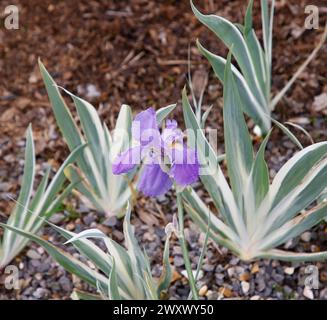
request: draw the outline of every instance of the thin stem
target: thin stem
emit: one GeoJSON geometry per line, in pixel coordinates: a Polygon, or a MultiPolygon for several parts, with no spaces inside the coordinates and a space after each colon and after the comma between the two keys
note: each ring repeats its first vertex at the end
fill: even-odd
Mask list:
{"type": "Polygon", "coordinates": [[[184,262],[188,276],[188,278],[193,298],[198,301],[198,293],[194,277],[192,270],[186,243],[184,233],[184,217],[182,201],[181,196],[179,192],[177,192],[178,217],[179,229],[179,239],[180,245],[182,249],[184,262]]]}

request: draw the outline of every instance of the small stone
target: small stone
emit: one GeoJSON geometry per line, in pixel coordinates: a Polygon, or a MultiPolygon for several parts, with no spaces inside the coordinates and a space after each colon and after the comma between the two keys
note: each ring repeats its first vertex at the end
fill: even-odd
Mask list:
{"type": "Polygon", "coordinates": [[[233,265],[234,266],[238,264],[240,260],[239,258],[235,257],[233,257],[230,261],[230,263],[229,261],[230,265],[233,265]]]}
{"type": "Polygon", "coordinates": [[[292,275],[294,272],[294,268],[292,267],[287,267],[284,269],[284,273],[288,275],[292,275]]]}
{"type": "Polygon", "coordinates": [[[247,294],[249,292],[250,286],[249,282],[243,281],[241,283],[242,290],[244,294],[247,294]]]}
{"type": "Polygon", "coordinates": [[[103,221],[103,223],[105,226],[112,227],[116,226],[116,225],[118,221],[116,217],[117,216],[112,216],[108,218],[103,221]]]}
{"type": "Polygon", "coordinates": [[[37,298],[35,299],[40,299],[48,297],[49,291],[47,289],[41,288],[37,288],[35,292],[33,293],[33,297],[37,298]]]}
{"type": "Polygon", "coordinates": [[[208,290],[207,294],[206,295],[209,301],[210,300],[217,300],[218,298],[218,292],[212,291],[213,290],[208,290]]]}
{"type": "Polygon", "coordinates": [[[262,298],[258,295],[254,295],[256,296],[253,296],[249,299],[252,300],[259,300],[262,298]]]}
{"type": "Polygon", "coordinates": [[[212,272],[215,268],[215,266],[211,264],[204,264],[202,268],[204,271],[208,272],[212,272]]]}
{"type": "Polygon", "coordinates": [[[146,241],[152,242],[155,241],[156,238],[154,234],[150,232],[145,232],[143,236],[143,239],[146,241]]]}
{"type": "Polygon", "coordinates": [[[66,230],[71,231],[75,229],[75,225],[72,221],[70,224],[69,222],[66,226],[66,230]]]}
{"type": "Polygon", "coordinates": [[[173,246],[173,255],[182,255],[183,254],[182,249],[180,246],[173,246]]]}
{"type": "Polygon", "coordinates": [[[255,125],[254,129],[253,127],[253,132],[256,136],[261,137],[262,137],[262,131],[258,125],[255,125]]]}
{"type": "Polygon", "coordinates": [[[85,225],[90,226],[93,221],[94,223],[95,217],[93,215],[89,214],[83,217],[83,221],[85,225]]]}
{"type": "Polygon", "coordinates": [[[119,242],[120,240],[120,242],[124,240],[124,236],[123,233],[118,230],[114,230],[113,233],[114,236],[116,237],[119,242]]]}
{"type": "Polygon", "coordinates": [[[236,271],[235,273],[235,268],[233,267],[231,267],[227,269],[228,276],[231,278],[235,275],[236,271]]]}
{"type": "Polygon", "coordinates": [[[180,267],[184,265],[184,261],[182,257],[180,256],[175,256],[174,259],[174,264],[176,267],[180,267]]]}
{"type": "Polygon", "coordinates": [[[276,273],[274,273],[273,272],[272,277],[276,282],[280,284],[281,283],[283,282],[284,278],[284,276],[280,274],[276,273]]]}
{"type": "Polygon", "coordinates": [[[319,296],[321,300],[327,300],[327,286],[325,289],[321,290],[320,295],[319,296]]]}
{"type": "Polygon", "coordinates": [[[205,296],[208,290],[207,284],[206,286],[205,284],[204,286],[200,288],[199,292],[199,296],[203,297],[204,296],[205,296]]]}
{"type": "Polygon", "coordinates": [[[68,292],[72,291],[72,286],[71,282],[66,276],[62,276],[59,280],[59,283],[61,287],[64,291],[68,292]]]}
{"type": "Polygon", "coordinates": [[[311,239],[311,232],[305,232],[300,236],[302,237],[300,237],[302,241],[307,242],[309,242],[311,239]]]}
{"type": "Polygon", "coordinates": [[[260,268],[259,269],[259,264],[257,263],[255,263],[251,269],[251,273],[254,274],[258,272],[259,272],[260,268]]]}
{"type": "Polygon", "coordinates": [[[38,280],[39,281],[43,279],[41,278],[43,278],[41,273],[36,273],[34,276],[36,280],[38,280]]]}
{"type": "Polygon", "coordinates": [[[101,94],[100,92],[94,84],[87,84],[86,87],[86,94],[87,98],[91,98],[90,99],[99,97],[101,94]]]}
{"type": "Polygon", "coordinates": [[[34,260],[38,260],[42,257],[41,256],[39,253],[32,249],[29,249],[26,254],[29,258],[34,260]]]}
{"type": "Polygon", "coordinates": [[[51,223],[56,224],[57,224],[66,218],[65,217],[63,214],[59,213],[54,213],[56,214],[52,215],[50,219],[49,219],[51,223]]]}
{"type": "Polygon", "coordinates": [[[257,291],[261,292],[265,290],[266,286],[266,284],[263,278],[261,277],[260,276],[257,280],[257,291]]]}
{"type": "Polygon", "coordinates": [[[250,278],[250,274],[247,272],[243,272],[245,273],[240,274],[239,279],[241,281],[248,281],[250,278]]]}
{"type": "Polygon", "coordinates": [[[233,296],[233,292],[228,288],[226,287],[223,287],[219,288],[219,293],[224,296],[224,297],[229,298],[233,296]]]}
{"type": "Polygon", "coordinates": [[[312,290],[308,287],[306,285],[303,291],[303,296],[311,300],[315,299],[314,298],[314,295],[312,290]]]}
{"type": "MultiPolygon", "coordinates": [[[[51,268],[50,264],[46,262],[44,262],[40,263],[37,267],[37,272],[39,273],[43,273],[47,272],[51,268]]],[[[33,260],[31,261],[35,261],[37,260],[33,260]]]]}

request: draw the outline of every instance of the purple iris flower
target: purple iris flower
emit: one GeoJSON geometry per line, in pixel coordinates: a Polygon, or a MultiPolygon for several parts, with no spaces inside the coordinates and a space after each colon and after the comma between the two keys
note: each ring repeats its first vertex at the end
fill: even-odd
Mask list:
{"type": "Polygon", "coordinates": [[[167,120],[165,129],[160,133],[156,118],[156,114],[154,108],[150,108],[138,114],[132,123],[132,144],[130,148],[119,155],[114,160],[112,168],[112,173],[117,174],[127,173],[142,161],[143,165],[137,187],[138,190],[149,196],[158,196],[167,192],[175,182],[178,186],[184,187],[193,183],[198,179],[199,173],[199,164],[196,152],[195,150],[187,147],[183,140],[183,133],[177,126],[176,120],[167,120]]]}

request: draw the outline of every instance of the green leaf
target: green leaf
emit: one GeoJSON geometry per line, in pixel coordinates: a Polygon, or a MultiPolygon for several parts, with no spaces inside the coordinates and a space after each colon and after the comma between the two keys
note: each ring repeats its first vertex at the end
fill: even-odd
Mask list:
{"type": "Polygon", "coordinates": [[[60,227],[50,223],[48,224],[57,231],[62,236],[67,240],[71,240],[74,236],[76,238],[72,243],[77,250],[84,256],[94,263],[102,272],[108,276],[110,272],[111,268],[110,261],[107,254],[91,241],[85,238],[79,237],[81,238],[76,239],[77,234],[66,230],[60,227]]]}
{"type": "Polygon", "coordinates": [[[156,118],[158,123],[160,124],[176,107],[176,104],[172,104],[170,105],[169,105],[160,109],[156,112],[156,118]]]}
{"type": "Polygon", "coordinates": [[[253,0],[249,0],[248,6],[246,12],[244,26],[244,32],[243,30],[244,35],[248,35],[248,34],[252,29],[252,16],[253,4],[253,0]]]}
{"type": "Polygon", "coordinates": [[[158,284],[157,291],[157,296],[160,297],[162,293],[167,291],[171,282],[172,276],[172,272],[170,263],[169,258],[169,247],[170,235],[167,234],[164,248],[163,257],[163,267],[158,284]]]}
{"type": "Polygon", "coordinates": [[[303,149],[303,147],[299,140],[296,137],[290,130],[281,123],[274,119],[271,119],[274,124],[278,127],[289,137],[291,141],[301,149],[303,149]]]}
{"type": "Polygon", "coordinates": [[[224,81],[224,125],[225,147],[228,172],[231,182],[232,190],[240,209],[242,206],[242,196],[250,174],[253,162],[253,151],[251,139],[243,116],[240,97],[237,89],[231,69],[231,53],[230,53],[227,60],[224,81]]]}
{"type": "Polygon", "coordinates": [[[281,245],[289,240],[298,236],[307,230],[311,228],[316,225],[326,217],[327,217],[327,204],[323,203],[304,213],[305,214],[300,214],[293,219],[289,221],[282,226],[271,233],[266,237],[260,247],[264,250],[281,245]]]}
{"type": "MultiPolygon", "coordinates": [[[[267,109],[264,104],[260,104],[256,98],[253,94],[248,84],[241,73],[232,65],[232,70],[241,99],[243,102],[242,104],[243,110],[247,115],[253,119],[255,123],[259,125],[263,132],[265,133],[269,131],[271,127],[271,123],[269,113],[267,113],[267,109]]],[[[226,64],[226,60],[219,56],[215,55],[203,47],[197,39],[197,46],[200,52],[204,55],[211,65],[216,75],[221,82],[224,83],[224,73],[226,64]]]]}
{"type": "Polygon", "coordinates": [[[321,142],[307,147],[299,152],[290,159],[279,171],[276,175],[273,181],[271,188],[271,199],[273,199],[273,203],[272,207],[278,204],[284,196],[291,192],[296,186],[300,185],[304,178],[318,161],[322,159],[326,155],[327,151],[327,142],[321,142]]]}
{"type": "MultiPolygon", "coordinates": [[[[34,178],[35,172],[35,151],[33,139],[32,128],[29,124],[26,135],[26,143],[25,156],[24,173],[23,175],[20,193],[15,206],[7,222],[8,225],[19,227],[23,227],[26,222],[29,218],[27,212],[30,201],[30,199],[33,189],[34,178]]],[[[19,252],[22,248],[20,247],[18,243],[20,239],[15,233],[8,229],[6,229],[3,236],[3,240],[1,244],[2,248],[0,255],[0,266],[3,266],[9,263],[19,252]]]]}
{"type": "Polygon", "coordinates": [[[265,153],[266,146],[271,134],[271,130],[261,144],[255,159],[251,172],[251,176],[253,180],[255,196],[255,201],[256,207],[257,209],[266,195],[269,189],[269,171],[264,157],[265,153]]]}
{"type": "Polygon", "coordinates": [[[31,233],[25,231],[21,229],[1,223],[0,224],[2,228],[10,230],[20,235],[25,237],[43,247],[53,259],[61,265],[64,269],[80,278],[92,286],[96,288],[96,282],[99,281],[106,287],[106,278],[78,260],[72,256],[48,242],[37,236],[31,233]]]}
{"type": "Polygon", "coordinates": [[[71,151],[84,142],[76,124],[71,114],[62,97],[56,84],[53,79],[48,72],[41,61],[39,59],[39,66],[47,91],[50,100],[52,105],[56,120],[61,131],[71,151]]]}
{"type": "Polygon", "coordinates": [[[119,292],[117,281],[116,272],[115,259],[113,258],[112,264],[112,268],[109,277],[108,292],[108,296],[110,300],[121,300],[121,298],[119,292]]]}
{"type": "Polygon", "coordinates": [[[71,299],[74,300],[103,300],[101,296],[96,294],[92,294],[87,292],[81,291],[77,289],[74,289],[71,295],[71,299]]]}
{"type": "Polygon", "coordinates": [[[283,261],[301,262],[308,261],[326,261],[327,259],[327,251],[314,253],[298,253],[280,250],[276,249],[271,249],[273,250],[268,250],[262,253],[259,258],[271,259],[275,259],[283,261]]]}
{"type": "Polygon", "coordinates": [[[259,102],[263,105],[265,104],[265,99],[263,94],[260,89],[260,86],[257,79],[254,68],[249,51],[240,31],[239,31],[237,27],[227,20],[219,16],[213,15],[205,15],[198,11],[191,0],[191,6],[194,13],[197,18],[205,25],[217,35],[232,52],[236,59],[239,65],[246,80],[255,96],[259,102]]]}
{"type": "Polygon", "coordinates": [[[187,96],[186,89],[184,88],[182,95],[183,110],[185,123],[188,129],[188,142],[190,146],[196,149],[199,161],[201,166],[200,173],[201,182],[202,181],[217,207],[227,223],[236,231],[237,228],[239,232],[244,234],[244,224],[240,215],[239,216],[239,211],[233,195],[219,165],[219,161],[220,161],[212,147],[206,138],[202,129],[199,124],[193,111],[189,103],[187,96]]]}
{"type": "Polygon", "coordinates": [[[246,43],[248,47],[255,71],[260,87],[261,91],[265,93],[265,102],[266,102],[263,106],[267,114],[270,114],[269,102],[270,100],[270,84],[268,84],[269,79],[270,79],[268,74],[266,74],[265,60],[264,53],[262,49],[258,39],[254,31],[255,30],[250,30],[249,33],[244,36],[246,43]]]}

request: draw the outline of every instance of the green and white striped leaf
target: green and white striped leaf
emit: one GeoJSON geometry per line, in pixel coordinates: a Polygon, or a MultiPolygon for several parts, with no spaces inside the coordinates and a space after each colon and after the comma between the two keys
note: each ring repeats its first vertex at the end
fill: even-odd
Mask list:
{"type": "Polygon", "coordinates": [[[88,283],[92,286],[96,288],[96,283],[97,281],[101,282],[103,286],[106,286],[106,278],[102,275],[98,273],[69,254],[58,248],[53,245],[45,240],[33,234],[18,228],[1,223],[0,224],[2,228],[10,230],[33,241],[43,247],[49,254],[49,255],[69,272],[77,276],[88,283]]]}
{"type": "Polygon", "coordinates": [[[256,75],[255,70],[251,56],[246,43],[241,33],[236,26],[229,21],[219,16],[213,15],[205,15],[198,11],[191,0],[191,6],[194,13],[197,18],[205,25],[217,35],[232,52],[236,59],[248,84],[256,98],[263,106],[266,103],[264,95],[261,91],[259,82],[256,75]]]}
{"type": "MultiPolygon", "coordinates": [[[[243,102],[242,106],[244,112],[248,115],[262,128],[263,132],[269,132],[271,125],[270,117],[266,107],[260,103],[254,95],[249,86],[247,82],[244,78],[242,74],[238,71],[236,67],[232,65],[232,69],[241,99],[243,102]]],[[[224,83],[224,74],[226,63],[226,59],[223,58],[212,53],[203,47],[197,39],[197,46],[200,52],[204,55],[211,65],[216,75],[221,82],[224,83]]]]}

